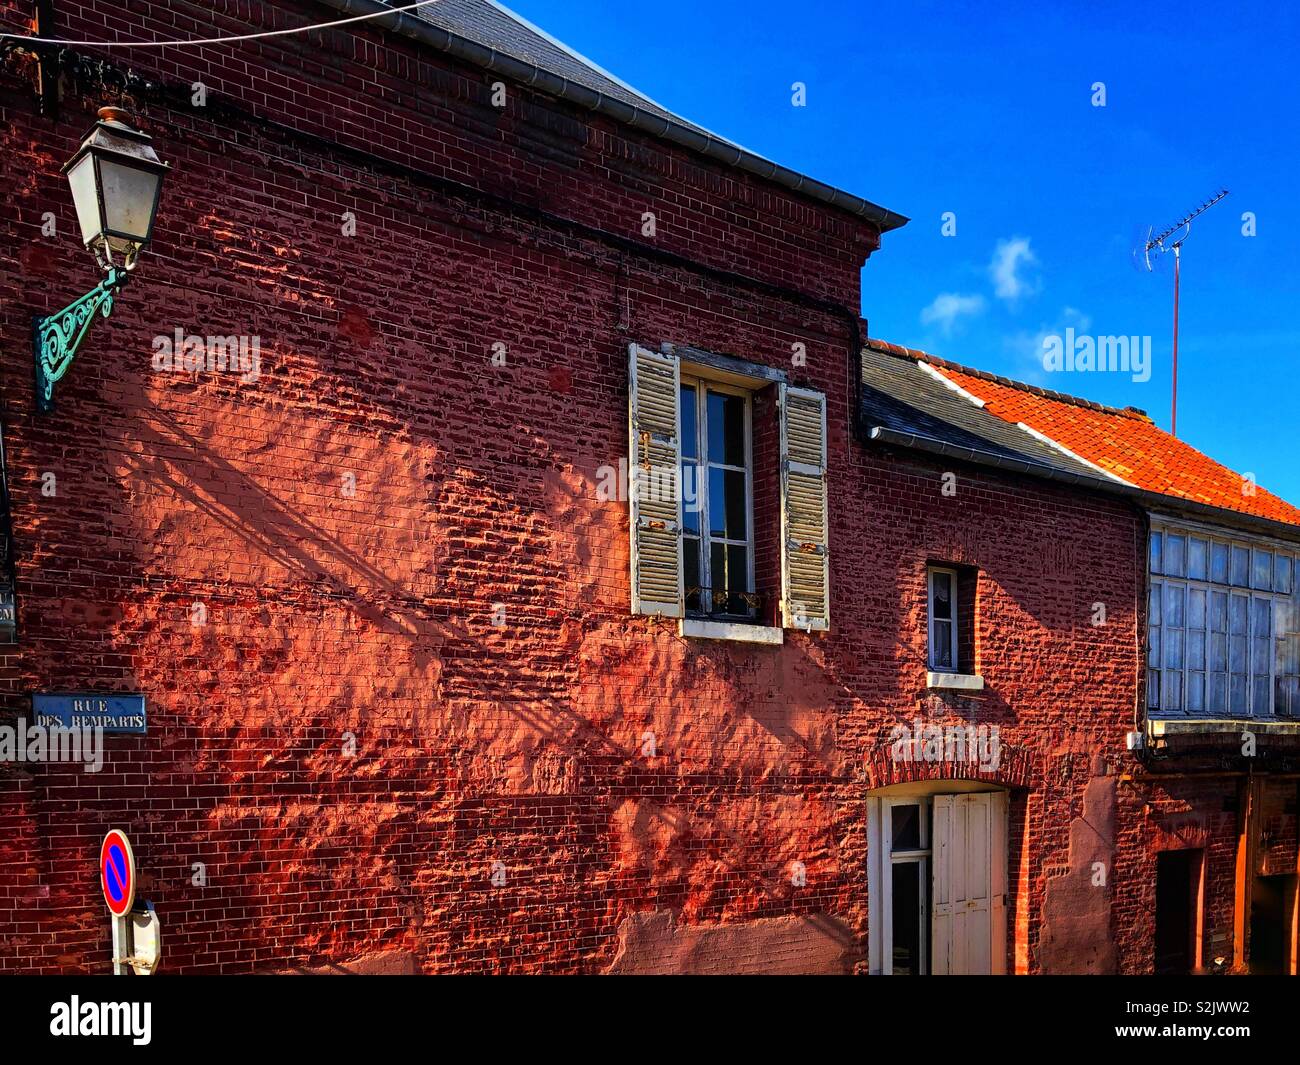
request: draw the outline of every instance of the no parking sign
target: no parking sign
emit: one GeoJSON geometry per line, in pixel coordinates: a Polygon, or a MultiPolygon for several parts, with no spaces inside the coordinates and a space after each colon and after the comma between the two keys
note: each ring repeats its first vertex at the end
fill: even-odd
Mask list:
{"type": "Polygon", "coordinates": [[[121,918],[130,912],[134,903],[136,887],[136,873],[133,853],[126,835],[118,830],[110,830],[106,835],[101,846],[100,863],[101,886],[108,909],[116,917],[121,918]]]}

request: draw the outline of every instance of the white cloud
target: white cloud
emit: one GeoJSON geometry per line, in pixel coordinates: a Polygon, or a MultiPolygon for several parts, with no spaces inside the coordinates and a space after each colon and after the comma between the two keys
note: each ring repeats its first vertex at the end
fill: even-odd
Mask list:
{"type": "Polygon", "coordinates": [[[1033,268],[1038,265],[1038,260],[1031,248],[1029,238],[1014,237],[997,242],[989,268],[989,273],[994,285],[995,296],[1012,304],[1025,296],[1036,294],[1040,286],[1039,280],[1033,273],[1033,268]]]}
{"type": "Polygon", "coordinates": [[[1003,336],[1004,349],[1014,357],[1016,368],[1012,376],[1031,384],[1059,387],[1059,382],[1053,384],[1049,381],[1043,365],[1044,342],[1050,337],[1062,337],[1067,327],[1073,328],[1076,334],[1088,333],[1093,321],[1088,314],[1071,306],[1064,306],[1053,322],[1041,324],[1036,331],[1023,330],[1003,336]]]}
{"type": "Polygon", "coordinates": [[[921,311],[920,320],[923,325],[936,325],[945,336],[950,334],[960,318],[979,315],[985,308],[985,299],[977,294],[941,293],[934,299],[932,303],[921,311]]]}

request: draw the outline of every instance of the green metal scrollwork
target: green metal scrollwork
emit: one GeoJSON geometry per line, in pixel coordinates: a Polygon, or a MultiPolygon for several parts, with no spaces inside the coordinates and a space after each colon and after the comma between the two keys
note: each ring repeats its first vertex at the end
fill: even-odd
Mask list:
{"type": "Polygon", "coordinates": [[[106,319],[111,313],[116,295],[127,281],[126,273],[112,266],[99,285],[60,311],[47,317],[34,319],[34,352],[37,406],[41,412],[52,410],[54,387],[67,373],[91,326],[97,313],[106,319]]]}

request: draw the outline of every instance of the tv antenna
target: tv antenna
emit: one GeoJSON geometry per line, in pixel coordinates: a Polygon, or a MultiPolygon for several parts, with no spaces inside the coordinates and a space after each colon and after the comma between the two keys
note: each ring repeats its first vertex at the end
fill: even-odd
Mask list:
{"type": "Polygon", "coordinates": [[[1230,194],[1228,189],[1221,189],[1217,194],[1201,204],[1180,220],[1159,233],[1154,233],[1154,227],[1149,227],[1146,238],[1135,250],[1135,261],[1140,268],[1148,272],[1153,272],[1165,253],[1172,252],[1174,257],[1174,299],[1171,422],[1171,435],[1176,436],[1180,274],[1181,248],[1190,233],[1192,221],[1230,194]]]}

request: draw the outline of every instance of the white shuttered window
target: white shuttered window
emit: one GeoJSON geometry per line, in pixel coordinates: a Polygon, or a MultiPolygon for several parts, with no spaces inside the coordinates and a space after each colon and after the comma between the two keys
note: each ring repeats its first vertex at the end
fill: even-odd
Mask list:
{"type": "MultiPolygon", "coordinates": [[[[731,370],[716,380],[705,366],[688,363],[691,375],[685,382],[677,355],[629,345],[629,477],[632,613],[762,622],[755,587],[754,557],[762,532],[753,528],[753,458],[751,454],[751,395],[740,375],[731,370]],[[683,467],[690,476],[683,493],[683,467]]],[[[762,456],[763,462],[779,461],[780,509],[780,614],[783,627],[810,630],[829,629],[829,591],[826,400],[823,393],[779,383],[779,456],[762,456]]]]}

